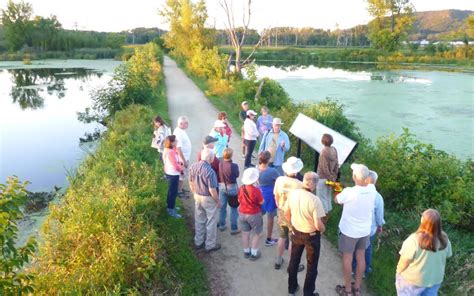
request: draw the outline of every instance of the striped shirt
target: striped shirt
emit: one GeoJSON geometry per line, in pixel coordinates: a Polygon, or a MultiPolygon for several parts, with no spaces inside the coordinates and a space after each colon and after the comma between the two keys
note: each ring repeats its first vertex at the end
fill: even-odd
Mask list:
{"type": "Polygon", "coordinates": [[[209,163],[202,160],[192,164],[189,169],[189,180],[194,186],[195,191],[194,193],[199,195],[206,196],[212,196],[208,188],[218,188],[218,183],[216,174],[209,163]]]}

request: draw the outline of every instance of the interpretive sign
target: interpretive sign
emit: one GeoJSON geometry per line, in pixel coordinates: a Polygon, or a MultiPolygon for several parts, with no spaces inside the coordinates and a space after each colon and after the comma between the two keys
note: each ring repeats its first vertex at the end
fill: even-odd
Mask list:
{"type": "Polygon", "coordinates": [[[357,145],[357,142],[352,140],[311,118],[301,113],[300,112],[292,125],[289,131],[319,153],[323,147],[321,141],[322,135],[326,133],[332,135],[333,139],[333,146],[337,149],[339,166],[340,166],[345,162],[357,145]]]}

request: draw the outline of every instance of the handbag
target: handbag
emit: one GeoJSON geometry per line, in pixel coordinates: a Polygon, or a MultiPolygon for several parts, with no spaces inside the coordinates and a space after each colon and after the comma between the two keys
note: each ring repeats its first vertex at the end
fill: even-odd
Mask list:
{"type": "Polygon", "coordinates": [[[222,173],[222,160],[219,164],[219,174],[221,179],[224,183],[225,187],[225,191],[226,190],[224,194],[227,196],[227,200],[230,207],[234,208],[238,208],[240,204],[239,205],[238,197],[237,193],[233,194],[229,194],[228,191],[227,187],[227,183],[226,183],[222,173]]]}

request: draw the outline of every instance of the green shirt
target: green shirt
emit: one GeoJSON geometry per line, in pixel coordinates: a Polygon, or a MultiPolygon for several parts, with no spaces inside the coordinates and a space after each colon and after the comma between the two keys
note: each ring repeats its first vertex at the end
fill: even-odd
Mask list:
{"type": "Polygon", "coordinates": [[[422,249],[419,245],[416,233],[413,233],[405,240],[399,253],[403,258],[411,261],[407,268],[401,273],[403,279],[412,284],[421,287],[430,287],[434,285],[439,284],[443,281],[446,262],[446,258],[451,257],[452,255],[452,250],[450,241],[448,239],[448,244],[445,249],[434,252],[422,249]]]}

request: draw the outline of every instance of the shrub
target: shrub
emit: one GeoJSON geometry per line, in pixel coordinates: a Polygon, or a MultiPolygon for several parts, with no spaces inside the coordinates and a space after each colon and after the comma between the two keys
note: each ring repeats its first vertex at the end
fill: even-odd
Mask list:
{"type": "Polygon", "coordinates": [[[24,246],[17,246],[18,232],[17,221],[23,217],[23,213],[20,208],[25,204],[27,192],[25,188],[27,183],[20,183],[17,177],[10,177],[5,184],[0,184],[0,285],[0,294],[5,295],[19,295],[33,292],[33,280],[35,275],[22,271],[24,265],[29,262],[36,249],[36,241],[31,237],[24,246]]]}

